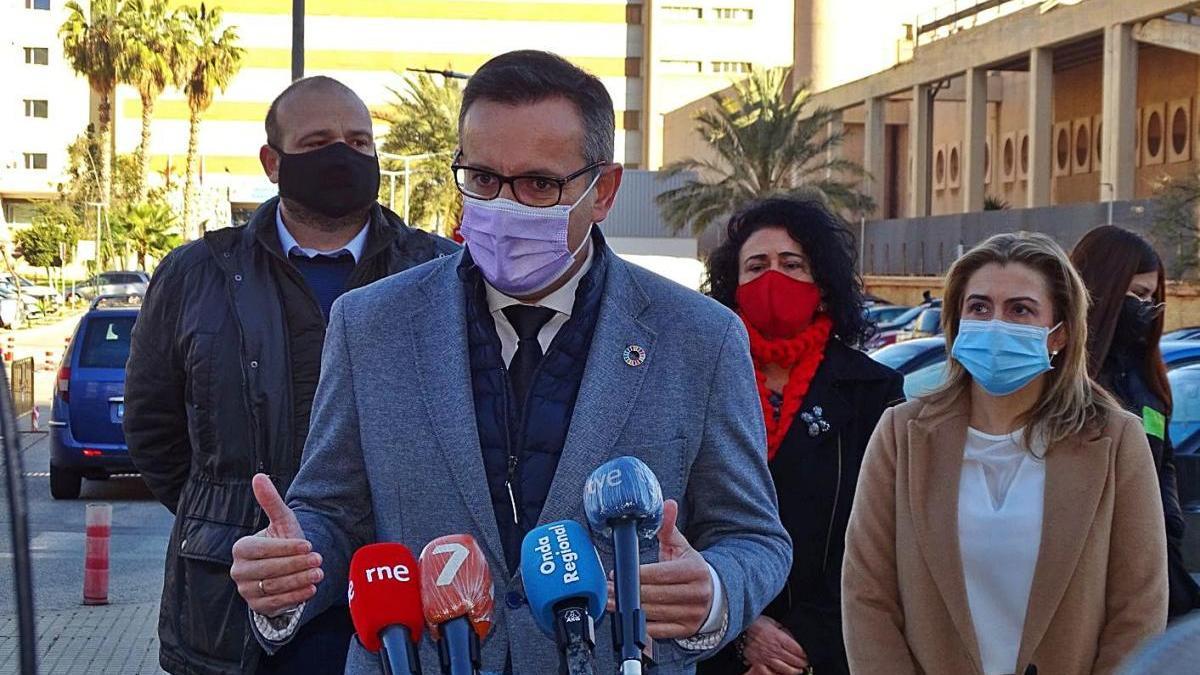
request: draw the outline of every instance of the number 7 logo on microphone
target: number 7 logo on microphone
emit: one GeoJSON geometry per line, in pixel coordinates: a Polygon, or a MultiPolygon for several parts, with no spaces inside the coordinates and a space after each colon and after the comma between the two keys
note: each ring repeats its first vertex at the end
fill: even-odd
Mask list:
{"type": "Polygon", "coordinates": [[[471,535],[459,534],[440,537],[429,542],[422,551],[419,564],[426,621],[436,635],[438,626],[459,617],[467,617],[481,639],[490,631],[494,606],[494,586],[486,558],[478,544],[471,535]]]}
{"type": "Polygon", "coordinates": [[[448,586],[453,582],[459,570],[470,555],[471,551],[463,544],[456,541],[449,542],[438,545],[430,552],[434,555],[450,555],[436,579],[436,587],[448,586]]]}

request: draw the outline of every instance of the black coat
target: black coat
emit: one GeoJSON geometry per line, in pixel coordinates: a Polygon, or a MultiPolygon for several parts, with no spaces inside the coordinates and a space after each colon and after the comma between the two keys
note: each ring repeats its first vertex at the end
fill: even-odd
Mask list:
{"type": "MultiPolygon", "coordinates": [[[[793,564],[787,585],[763,613],[785,626],[805,650],[816,673],[822,675],[848,673],[841,624],[840,593],[845,534],[860,469],[868,441],[885,409],[904,400],[902,375],[832,338],[801,407],[770,466],[778,496],[781,520],[794,542],[793,564]],[[811,424],[800,417],[803,412],[813,417],[811,424]]],[[[740,674],[747,670],[729,646],[710,661],[701,664],[698,672],[704,675],[740,674]]]]}
{"type": "MultiPolygon", "coordinates": [[[[268,473],[283,495],[299,467],[294,444],[291,366],[281,290],[271,267],[285,260],[275,237],[277,198],[261,206],[246,227],[217,230],[168,254],[152,278],[133,335],[126,375],[124,430],[131,457],[153,494],[177,516],[169,541],[159,625],[161,666],[175,674],[224,675],[254,671],[259,651],[247,628],[247,609],[229,576],[234,541],[265,527],[265,518],[253,497],[249,482],[256,472],[268,473]]],[[[367,245],[348,285],[360,286],[456,250],[452,243],[405,226],[397,216],[377,205],[371,213],[367,245]]]]}
{"type": "Polygon", "coordinates": [[[1169,432],[1169,419],[1164,401],[1150,390],[1143,375],[1143,355],[1136,350],[1121,351],[1114,347],[1101,370],[1099,381],[1115,396],[1125,409],[1142,419],[1147,430],[1147,438],[1156,467],[1164,513],[1167,539],[1169,594],[1169,616],[1173,618],[1187,613],[1200,606],[1200,590],[1184,566],[1182,552],[1185,522],[1179,500],[1174,459],[1174,451],[1169,432]],[[1162,415],[1160,431],[1158,422],[1151,420],[1157,414],[1162,415]]]}

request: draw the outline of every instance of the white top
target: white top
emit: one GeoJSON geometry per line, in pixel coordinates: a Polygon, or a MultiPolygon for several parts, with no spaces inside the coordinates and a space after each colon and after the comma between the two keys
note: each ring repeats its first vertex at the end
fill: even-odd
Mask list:
{"type": "MultiPolygon", "coordinates": [[[[1032,583],[1039,553],[1043,521],[1045,478],[1045,461],[1036,458],[1024,445],[1024,429],[1005,435],[986,434],[971,427],[968,432],[961,473],[958,508],[958,534],[968,601],[982,661],[984,675],[1005,675],[1015,672],[1032,583]]],[[[1040,456],[1045,448],[1034,448],[1040,456]]]]}
{"type": "Polygon", "coordinates": [[[571,316],[579,284],[590,269],[593,263],[594,249],[589,240],[587,257],[584,263],[564,285],[536,303],[525,303],[504,294],[485,281],[487,302],[501,343],[503,360],[507,368],[515,354],[519,339],[515,330],[502,310],[510,306],[522,304],[552,309],[557,313],[540,330],[538,338],[543,354],[547,352],[555,336],[571,316]]]}
{"type": "Polygon", "coordinates": [[[282,249],[286,255],[297,254],[311,259],[319,256],[336,257],[344,253],[350,253],[357,264],[360,260],[364,250],[369,228],[369,222],[364,225],[355,237],[344,246],[336,250],[328,251],[321,251],[314,249],[301,247],[284,223],[281,208],[277,207],[276,218],[277,230],[282,249]]]}

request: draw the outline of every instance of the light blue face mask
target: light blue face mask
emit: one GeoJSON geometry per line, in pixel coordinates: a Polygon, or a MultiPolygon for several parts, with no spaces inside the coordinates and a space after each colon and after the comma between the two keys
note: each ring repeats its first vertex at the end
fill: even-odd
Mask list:
{"type": "Polygon", "coordinates": [[[951,351],[951,356],[962,365],[985,391],[994,396],[1005,396],[1020,390],[1038,376],[1052,369],[1047,337],[1062,324],[1050,328],[1010,323],[999,320],[983,321],[963,319],[959,324],[959,330],[951,351]]]}

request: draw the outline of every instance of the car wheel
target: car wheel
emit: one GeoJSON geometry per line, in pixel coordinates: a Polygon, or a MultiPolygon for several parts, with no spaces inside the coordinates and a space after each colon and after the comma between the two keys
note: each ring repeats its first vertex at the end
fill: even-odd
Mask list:
{"type": "Polygon", "coordinates": [[[50,482],[51,496],[57,500],[71,500],[76,499],[81,495],[82,477],[80,473],[59,468],[51,465],[50,470],[50,482]]]}

